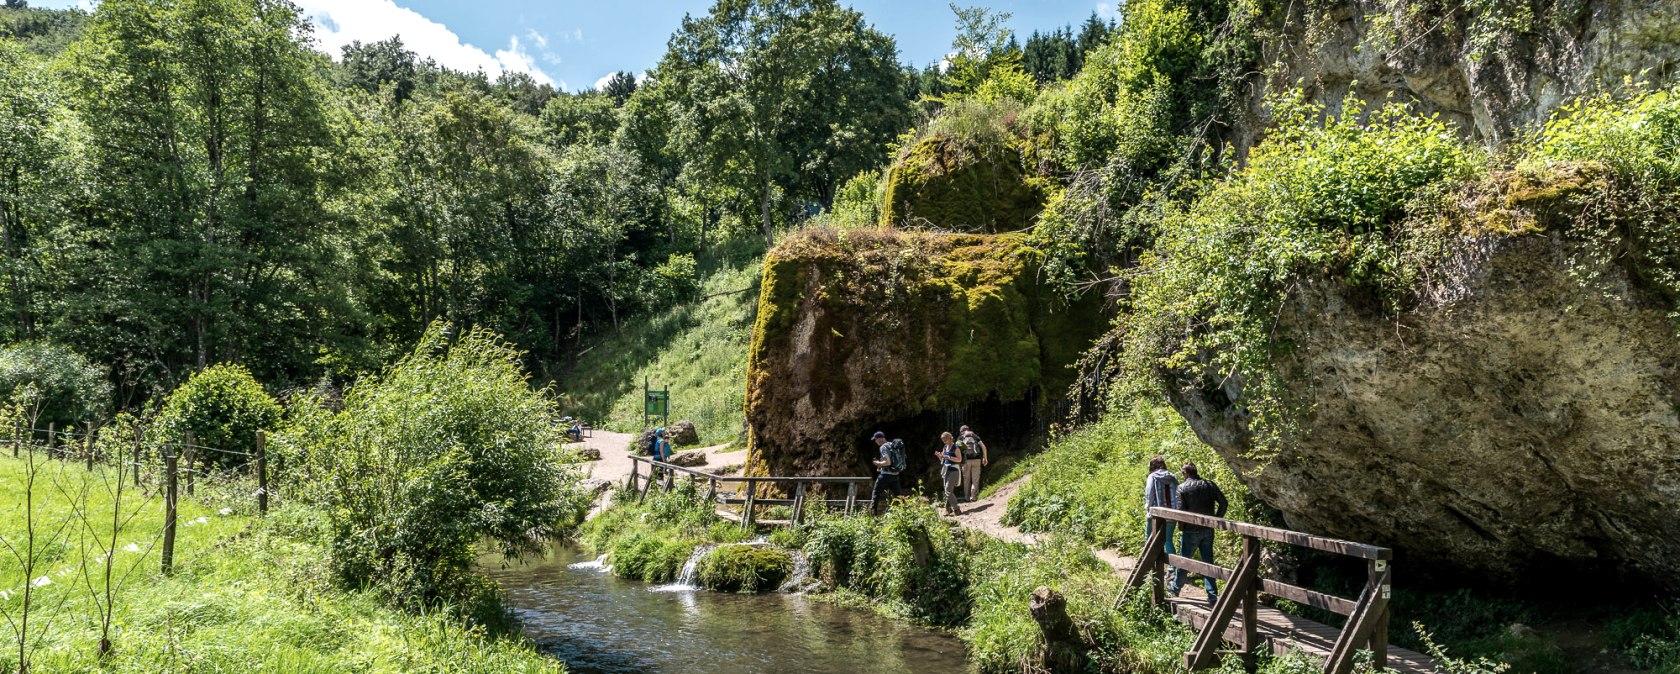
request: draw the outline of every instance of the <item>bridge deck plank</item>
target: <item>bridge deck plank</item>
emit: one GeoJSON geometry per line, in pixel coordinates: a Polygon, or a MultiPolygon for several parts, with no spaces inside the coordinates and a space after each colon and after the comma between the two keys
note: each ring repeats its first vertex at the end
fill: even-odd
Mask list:
{"type": "MultiPolygon", "coordinates": [[[[1263,606],[1258,609],[1258,630],[1263,640],[1276,655],[1296,651],[1320,659],[1328,657],[1340,633],[1339,629],[1263,606]]],[[[1403,673],[1429,674],[1437,670],[1437,663],[1429,656],[1406,649],[1390,646],[1388,653],[1388,667],[1403,673]]],[[[1199,631],[1207,621],[1211,611],[1204,597],[1186,597],[1168,599],[1171,611],[1178,620],[1199,631]]],[[[1226,640],[1234,642],[1240,638],[1242,622],[1239,616],[1226,629],[1226,640]]]]}

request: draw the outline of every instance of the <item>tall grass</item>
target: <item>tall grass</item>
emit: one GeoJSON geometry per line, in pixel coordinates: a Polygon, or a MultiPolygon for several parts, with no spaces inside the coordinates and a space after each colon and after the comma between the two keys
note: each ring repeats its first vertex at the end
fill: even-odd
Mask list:
{"type": "Polygon", "coordinates": [[[747,357],[757,305],[761,270],[761,256],[735,263],[722,262],[704,278],[699,301],[626,320],[619,331],[586,350],[569,373],[557,383],[563,413],[580,417],[598,427],[627,432],[641,430],[643,419],[642,386],[645,379],[658,389],[668,385],[671,391],[670,420],[688,419],[695,423],[703,445],[729,443],[743,437],[745,428],[744,403],[747,357]]]}
{"type": "MultiPolygon", "coordinates": [[[[231,500],[236,489],[249,493],[249,483],[199,483],[197,498],[182,500],[174,574],[161,574],[155,542],[162,529],[162,513],[156,497],[131,491],[133,518],[123,529],[110,563],[128,579],[114,594],[112,649],[103,659],[97,653],[101,633],[97,597],[104,588],[102,553],[74,530],[81,525],[73,511],[82,508],[109,536],[111,493],[105,486],[116,470],[96,467],[91,473],[73,463],[47,462],[35,484],[37,529],[76,519],[49,547],[33,599],[31,659],[33,672],[99,671],[117,673],[202,672],[564,672],[563,664],[540,654],[518,638],[493,635],[482,627],[468,627],[445,613],[414,615],[388,609],[374,594],[336,588],[326,567],[318,516],[296,508],[280,507],[264,520],[198,502],[231,500]]],[[[21,540],[27,526],[23,506],[26,463],[8,456],[0,459],[0,532],[10,544],[21,540]]],[[[16,671],[16,628],[0,622],[0,671],[16,671]]],[[[0,589],[15,588],[25,580],[10,559],[0,566],[0,589]]],[[[0,605],[15,618],[22,600],[16,592],[0,599],[0,605]]]]}

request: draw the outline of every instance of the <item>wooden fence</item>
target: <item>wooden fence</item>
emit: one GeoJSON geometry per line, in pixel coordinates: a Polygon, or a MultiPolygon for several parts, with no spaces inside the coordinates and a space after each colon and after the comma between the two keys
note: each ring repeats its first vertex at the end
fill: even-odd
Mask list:
{"type": "Polygon", "coordinates": [[[706,482],[705,499],[723,507],[740,506],[739,515],[720,510],[719,515],[738,522],[746,529],[758,524],[773,525],[797,525],[802,524],[807,507],[814,503],[841,510],[850,516],[858,507],[873,507],[873,501],[859,497],[860,487],[867,487],[873,480],[867,477],[818,477],[812,476],[776,477],[721,476],[638,456],[631,456],[632,468],[626,485],[637,494],[639,503],[655,482],[660,482],[666,490],[672,489],[678,474],[684,475],[693,483],[706,482]],[[791,514],[787,520],[758,520],[758,508],[787,505],[791,514]],[[823,485],[844,485],[846,496],[842,499],[812,498],[817,487],[823,485]],[[791,488],[790,498],[759,497],[760,487],[777,488],[785,493],[791,488]],[[727,495],[727,486],[736,486],[735,496],[727,495]],[[662,477],[655,477],[656,469],[663,472],[662,477]],[[647,467],[645,476],[641,468],[645,463],[647,467]]]}

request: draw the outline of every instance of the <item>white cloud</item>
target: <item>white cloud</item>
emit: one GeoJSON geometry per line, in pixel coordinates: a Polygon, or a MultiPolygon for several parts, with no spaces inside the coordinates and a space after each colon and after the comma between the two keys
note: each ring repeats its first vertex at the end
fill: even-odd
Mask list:
{"type": "Polygon", "coordinates": [[[1108,20],[1117,20],[1120,18],[1119,5],[1105,2],[1097,4],[1095,11],[1099,17],[1108,20]]]}
{"type": "Polygon", "coordinates": [[[609,73],[595,81],[593,88],[597,90],[602,90],[616,73],[609,73]]]}
{"type": "MultiPolygon", "coordinates": [[[[410,9],[398,6],[393,0],[298,0],[304,15],[312,19],[316,27],[316,36],[325,50],[335,58],[340,56],[342,47],[354,41],[372,42],[400,36],[405,46],[424,58],[429,57],[448,68],[469,72],[482,70],[493,78],[504,72],[522,72],[530,74],[538,83],[555,84],[554,80],[541,69],[517,36],[510,36],[508,46],[491,53],[465,42],[449,28],[410,9]]],[[[527,37],[542,51],[548,40],[534,31],[529,31],[527,37]]]]}

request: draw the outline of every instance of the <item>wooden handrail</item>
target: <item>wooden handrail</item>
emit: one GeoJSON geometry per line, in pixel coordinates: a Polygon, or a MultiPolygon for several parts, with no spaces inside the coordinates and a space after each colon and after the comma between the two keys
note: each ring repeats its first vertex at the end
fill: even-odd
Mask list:
{"type": "Polygon", "coordinates": [[[837,483],[835,484],[856,483],[868,484],[873,482],[873,478],[865,477],[837,477],[815,476],[771,477],[725,476],[708,473],[655,460],[648,457],[630,456],[631,461],[646,463],[651,465],[708,479],[714,479],[720,482],[746,482],[765,483],[778,482],[837,483]]]}
{"type": "Polygon", "coordinates": [[[1345,555],[1368,560],[1388,560],[1392,558],[1392,549],[1241,522],[1161,507],[1151,507],[1148,512],[1153,517],[1226,531],[1256,538],[1295,545],[1325,552],[1345,555]]]}

